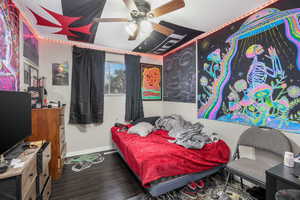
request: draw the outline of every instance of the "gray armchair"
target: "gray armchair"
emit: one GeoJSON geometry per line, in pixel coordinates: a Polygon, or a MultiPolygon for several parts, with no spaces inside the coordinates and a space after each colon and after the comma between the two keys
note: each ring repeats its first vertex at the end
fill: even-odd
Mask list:
{"type": "Polygon", "coordinates": [[[225,186],[224,191],[225,192],[231,175],[238,175],[241,179],[241,184],[243,188],[243,179],[265,188],[266,180],[265,175],[265,171],[270,168],[282,162],[284,156],[284,152],[288,151],[292,152],[292,146],[289,140],[283,133],[278,130],[267,128],[251,127],[244,132],[240,137],[237,145],[236,150],[233,156],[233,160],[229,162],[226,168],[228,175],[225,186]],[[255,160],[243,157],[240,153],[239,146],[245,146],[254,148],[255,154],[255,160]]]}

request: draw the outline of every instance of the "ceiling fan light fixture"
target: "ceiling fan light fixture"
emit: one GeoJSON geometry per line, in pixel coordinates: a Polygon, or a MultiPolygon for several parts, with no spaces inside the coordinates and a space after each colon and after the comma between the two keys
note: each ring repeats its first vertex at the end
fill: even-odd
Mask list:
{"type": "Polygon", "coordinates": [[[136,24],[137,23],[131,22],[125,27],[126,32],[131,36],[133,36],[138,28],[138,25],[136,24]]]}
{"type": "Polygon", "coordinates": [[[152,23],[150,21],[146,20],[142,20],[140,23],[141,34],[142,33],[144,35],[150,35],[150,34],[153,30],[152,23]]]}

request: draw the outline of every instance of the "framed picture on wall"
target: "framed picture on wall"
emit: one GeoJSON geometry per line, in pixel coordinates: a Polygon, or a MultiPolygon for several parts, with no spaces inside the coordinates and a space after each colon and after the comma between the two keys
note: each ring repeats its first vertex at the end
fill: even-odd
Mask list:
{"type": "Polygon", "coordinates": [[[30,66],[30,86],[33,87],[38,87],[38,69],[32,66],[30,66]]]}
{"type": "Polygon", "coordinates": [[[160,65],[141,63],[141,78],[142,84],[141,82],[142,90],[142,99],[148,101],[158,101],[162,100],[162,91],[161,87],[162,81],[162,75],[161,77],[162,71],[162,66],[160,65]]]}
{"type": "Polygon", "coordinates": [[[30,67],[25,61],[24,63],[24,84],[29,85],[30,83],[30,67]]]}
{"type": "Polygon", "coordinates": [[[52,85],[59,86],[65,86],[69,85],[69,66],[67,61],[63,63],[53,63],[52,66],[52,85]]]}
{"type": "Polygon", "coordinates": [[[25,84],[31,87],[38,87],[38,81],[39,71],[37,67],[26,59],[25,58],[24,65],[24,84],[25,84]]]}

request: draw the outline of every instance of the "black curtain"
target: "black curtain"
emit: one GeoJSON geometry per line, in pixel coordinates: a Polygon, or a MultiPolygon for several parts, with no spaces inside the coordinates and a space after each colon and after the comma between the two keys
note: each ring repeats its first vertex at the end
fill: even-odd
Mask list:
{"type": "Polygon", "coordinates": [[[73,47],[73,57],[72,80],[71,96],[70,115],[69,123],[80,124],[101,123],[103,122],[104,98],[104,86],[105,64],[105,52],[96,50],[79,48],[80,47],[73,47]]]}
{"type": "Polygon", "coordinates": [[[139,119],[144,117],[143,105],[141,89],[141,75],[140,60],[140,56],[129,55],[125,55],[126,75],[126,103],[125,120],[128,121],[139,119]]]}

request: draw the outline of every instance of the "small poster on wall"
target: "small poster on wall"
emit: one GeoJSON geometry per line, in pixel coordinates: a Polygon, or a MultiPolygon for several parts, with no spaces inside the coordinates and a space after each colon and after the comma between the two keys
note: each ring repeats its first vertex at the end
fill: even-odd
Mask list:
{"type": "Polygon", "coordinates": [[[67,62],[63,63],[53,63],[52,66],[52,84],[55,85],[64,86],[69,85],[69,67],[67,62]]]}
{"type": "Polygon", "coordinates": [[[142,76],[141,74],[142,80],[142,96],[143,100],[160,100],[162,99],[161,84],[161,66],[159,65],[148,64],[142,63],[141,66],[141,70],[142,76]]]}

